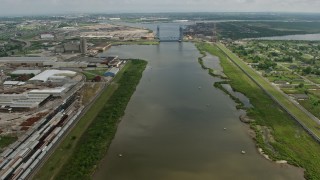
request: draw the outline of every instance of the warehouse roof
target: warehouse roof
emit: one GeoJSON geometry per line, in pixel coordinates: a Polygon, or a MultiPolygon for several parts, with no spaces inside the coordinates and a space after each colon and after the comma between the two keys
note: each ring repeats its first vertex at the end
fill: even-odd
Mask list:
{"type": "Polygon", "coordinates": [[[43,72],[30,79],[29,81],[39,81],[46,82],[49,78],[50,77],[60,75],[66,75],[73,76],[77,73],[76,72],[67,70],[47,70],[43,72]]]}
{"type": "Polygon", "coordinates": [[[42,72],[40,71],[42,70],[17,70],[10,73],[16,75],[28,74],[32,74],[36,75],[42,72]]]}
{"type": "Polygon", "coordinates": [[[32,95],[24,93],[25,94],[0,94],[0,106],[4,107],[7,106],[14,108],[32,108],[36,107],[50,96],[50,94],[32,95]]]}
{"type": "Polygon", "coordinates": [[[24,85],[25,83],[26,82],[16,81],[6,81],[2,84],[5,85],[24,85]]]}
{"type": "Polygon", "coordinates": [[[1,59],[0,57],[0,62],[3,63],[22,62],[42,62],[51,61],[55,61],[58,59],[55,57],[2,57],[1,59]]]}
{"type": "Polygon", "coordinates": [[[58,87],[60,88],[49,89],[33,90],[29,91],[29,94],[39,94],[37,93],[42,94],[52,94],[61,93],[65,91],[67,89],[64,87],[58,87]]]}

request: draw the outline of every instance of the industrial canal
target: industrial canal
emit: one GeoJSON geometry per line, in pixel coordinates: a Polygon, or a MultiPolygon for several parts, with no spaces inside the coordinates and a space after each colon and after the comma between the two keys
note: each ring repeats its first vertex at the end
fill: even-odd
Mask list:
{"type": "Polygon", "coordinates": [[[210,76],[207,71],[202,69],[197,61],[200,54],[192,43],[162,43],[156,46],[121,46],[113,47],[108,51],[108,55],[118,55],[122,58],[138,58],[148,60],[148,65],[138,86],[127,107],[125,114],[120,123],[115,137],[106,155],[92,177],[97,180],[107,179],[118,180],[136,179],[143,180],[158,180],[162,179],[171,180],[182,179],[187,180],[202,179],[200,180],[223,179],[303,179],[303,173],[301,169],[284,164],[277,164],[266,159],[258,152],[255,143],[250,137],[248,127],[240,121],[239,117],[243,112],[236,109],[236,105],[229,96],[220,90],[213,87],[213,83],[221,79],[210,76]],[[241,151],[247,152],[243,155],[241,151]]]}

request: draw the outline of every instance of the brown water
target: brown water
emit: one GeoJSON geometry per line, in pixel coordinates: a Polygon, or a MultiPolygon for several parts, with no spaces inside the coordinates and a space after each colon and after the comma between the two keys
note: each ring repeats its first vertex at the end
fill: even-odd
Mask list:
{"type": "Polygon", "coordinates": [[[239,179],[249,180],[254,179],[277,180],[288,179],[292,180],[303,179],[303,174],[300,169],[286,165],[276,164],[265,159],[258,153],[254,143],[248,134],[248,128],[239,121],[240,111],[236,110],[234,102],[221,91],[213,87],[213,83],[219,79],[211,77],[206,71],[202,70],[196,59],[200,56],[192,43],[162,43],[158,46],[122,46],[110,48],[108,55],[117,55],[124,58],[130,57],[146,59],[149,63],[138,86],[127,107],[124,117],[119,125],[118,130],[108,152],[92,178],[99,180],[216,180],[224,179],[231,180],[239,179]],[[246,154],[241,154],[242,150],[246,150],[246,154]],[[119,158],[119,154],[124,155],[119,158]]]}

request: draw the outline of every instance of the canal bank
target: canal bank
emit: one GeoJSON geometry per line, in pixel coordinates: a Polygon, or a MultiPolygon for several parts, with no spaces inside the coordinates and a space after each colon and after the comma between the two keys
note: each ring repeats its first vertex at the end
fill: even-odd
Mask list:
{"type": "MultiPolygon", "coordinates": [[[[224,53],[215,46],[204,44],[198,44],[198,47],[203,50],[219,57],[225,73],[229,78],[229,84],[237,91],[245,94],[250,100],[254,107],[254,108],[248,110],[248,116],[256,121],[250,123],[251,128],[255,130],[256,134],[255,139],[259,147],[263,149],[264,153],[268,154],[269,158],[276,160],[285,160],[296,166],[306,168],[305,177],[308,179],[320,179],[319,174],[319,164],[320,159],[317,155],[320,150],[319,144],[297,124],[295,120],[290,116],[276,103],[259,87],[225,56],[224,53]]],[[[279,161],[282,163],[285,161],[279,161]]]]}
{"type": "Polygon", "coordinates": [[[115,137],[106,155],[102,161],[93,177],[95,179],[111,179],[115,180],[130,179],[166,179],[170,180],[181,179],[287,179],[303,179],[303,174],[300,169],[286,165],[279,165],[267,160],[258,153],[255,143],[251,140],[247,127],[238,119],[242,112],[236,109],[236,104],[223,92],[213,87],[213,83],[222,80],[211,76],[204,70],[200,68],[197,59],[201,55],[192,43],[162,43],[157,46],[126,46],[112,47],[107,54],[111,56],[116,54],[123,58],[142,58],[148,60],[148,66],[137,88],[128,105],[115,137]],[[242,154],[243,149],[247,154],[242,154]]]}

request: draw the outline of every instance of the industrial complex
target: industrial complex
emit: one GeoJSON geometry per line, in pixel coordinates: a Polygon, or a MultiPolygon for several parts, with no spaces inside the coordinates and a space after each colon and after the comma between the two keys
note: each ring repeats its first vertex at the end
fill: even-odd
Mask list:
{"type": "Polygon", "coordinates": [[[0,174],[1,179],[25,179],[51,148],[67,130],[81,112],[82,106],[79,100],[79,91],[83,86],[86,80],[84,76],[74,71],[68,70],[51,69],[43,68],[45,62],[50,61],[55,62],[56,58],[35,58],[13,57],[11,58],[2,58],[0,61],[2,65],[10,67],[14,65],[13,72],[8,68],[2,71],[1,78],[2,82],[0,92],[0,130],[1,134],[14,134],[19,137],[18,141],[13,144],[4,150],[0,157],[0,165],[1,169],[0,174]],[[27,66],[33,66],[34,69],[25,69],[27,66]]]}
{"type": "Polygon", "coordinates": [[[23,179],[32,178],[32,175],[46,157],[59,143],[95,99],[97,95],[107,88],[111,81],[121,69],[127,61],[116,56],[108,56],[106,52],[115,42],[152,41],[157,41],[153,32],[147,29],[131,27],[106,23],[98,23],[94,20],[85,18],[78,22],[66,17],[61,20],[57,16],[57,20],[23,20],[14,25],[9,21],[0,26],[0,34],[4,33],[6,37],[0,40],[0,137],[11,137],[18,140],[9,143],[5,146],[0,146],[0,179],[23,179]]]}
{"type": "MultiPolygon", "coordinates": [[[[0,135],[5,136],[14,136],[18,138],[18,141],[1,150],[0,159],[0,179],[25,179],[30,177],[39,164],[59,142],[73,125],[77,122],[78,118],[88,103],[85,95],[88,87],[92,89],[92,85],[97,84],[94,95],[103,89],[107,87],[111,79],[119,72],[126,60],[122,60],[117,57],[104,57],[104,55],[96,56],[110,48],[109,44],[90,45],[90,49],[86,39],[81,36],[80,41],[68,41],[63,43],[59,43],[52,49],[52,53],[48,56],[8,56],[0,58],[0,135]]],[[[41,34],[40,39],[46,41],[53,41],[55,36],[48,34],[41,34]]]]}
{"type": "MultiPolygon", "coordinates": [[[[73,124],[77,122],[78,117],[82,110],[88,102],[82,102],[82,96],[86,89],[86,83],[101,83],[101,87],[106,87],[111,79],[119,72],[126,60],[122,60],[117,57],[94,57],[82,56],[67,61],[63,61],[56,57],[6,57],[0,58],[1,78],[0,91],[0,131],[1,135],[14,135],[18,137],[18,141],[5,149],[0,156],[0,165],[1,169],[0,174],[1,179],[24,179],[31,175],[33,171],[49,151],[65,134],[73,124]]],[[[82,41],[79,47],[81,52],[85,52],[87,48],[82,46],[87,42],[82,41]]]]}
{"type": "Polygon", "coordinates": [[[93,58],[88,57],[76,58],[69,61],[62,61],[55,57],[5,57],[0,59],[1,74],[0,97],[0,133],[3,135],[14,135],[18,137],[18,141],[4,149],[0,157],[0,175],[1,179],[24,179],[30,176],[34,170],[46,155],[59,141],[77,120],[87,102],[82,102],[82,95],[86,90],[86,83],[92,83],[91,80],[101,84],[101,87],[106,87],[111,79],[115,76],[126,61],[121,60],[117,57],[93,58]],[[91,76],[95,77],[92,79],[88,78],[91,76]],[[96,72],[102,72],[97,75],[96,72]]]}

